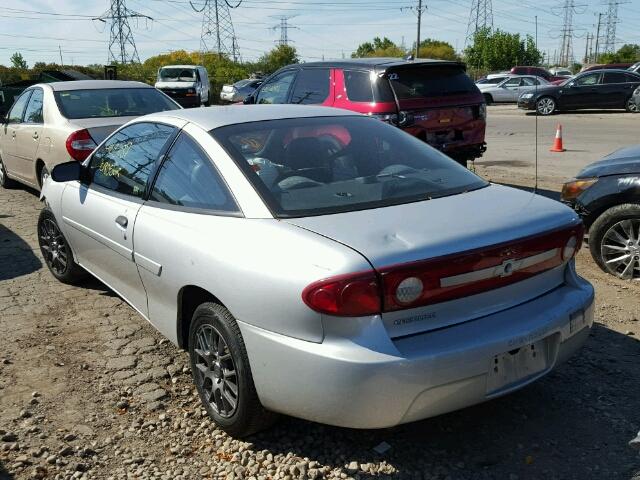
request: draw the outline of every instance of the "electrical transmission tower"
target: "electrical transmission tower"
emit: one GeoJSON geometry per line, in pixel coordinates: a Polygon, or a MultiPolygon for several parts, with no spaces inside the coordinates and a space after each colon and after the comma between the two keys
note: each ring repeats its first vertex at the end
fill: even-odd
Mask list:
{"type": "Polygon", "coordinates": [[[232,21],[230,10],[239,7],[242,1],[241,0],[235,5],[231,5],[228,0],[205,0],[203,7],[199,10],[190,2],[193,9],[199,13],[203,13],[200,48],[203,53],[215,51],[219,55],[226,55],[236,61],[240,60],[240,55],[232,21]]]}
{"type": "Polygon", "coordinates": [[[280,46],[284,45],[288,45],[291,40],[289,40],[288,33],[289,29],[296,29],[297,27],[291,25],[287,22],[296,15],[288,16],[282,15],[272,17],[280,20],[279,24],[272,26],[270,29],[274,31],[280,29],[280,39],[276,40],[276,44],[280,46]]]}
{"type": "Polygon", "coordinates": [[[465,44],[473,43],[474,35],[480,30],[484,28],[493,28],[493,23],[492,0],[472,0],[465,44]]]}
{"type": "Polygon", "coordinates": [[[603,53],[614,53],[616,49],[615,47],[616,41],[616,26],[618,22],[618,6],[629,1],[609,0],[606,3],[608,10],[606,14],[606,26],[603,45],[603,53]]]}
{"type": "Polygon", "coordinates": [[[559,60],[559,65],[564,66],[570,66],[573,62],[573,15],[575,12],[575,6],[573,0],[565,0],[563,8],[564,14],[563,25],[561,33],[561,42],[559,60]]]}
{"type": "Polygon", "coordinates": [[[127,8],[125,0],[111,0],[111,4],[110,9],[99,17],[92,19],[105,23],[110,22],[109,62],[132,63],[140,63],[140,61],[131,28],[129,24],[129,19],[143,19],[146,21],[153,20],[151,17],[138,13],[127,8]]]}

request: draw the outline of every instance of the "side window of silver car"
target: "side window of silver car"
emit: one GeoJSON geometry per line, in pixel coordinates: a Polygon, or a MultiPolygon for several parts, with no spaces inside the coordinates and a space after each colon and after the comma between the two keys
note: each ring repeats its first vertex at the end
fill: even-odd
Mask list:
{"type": "Polygon", "coordinates": [[[90,163],[90,168],[94,184],[113,191],[139,198],[143,197],[150,174],[164,146],[174,132],[175,128],[170,126],[154,123],[136,123],[124,128],[115,134],[108,140],[94,153],[90,163]]]}
{"type": "Polygon", "coordinates": [[[30,97],[32,90],[25,92],[16,100],[7,117],[8,123],[21,123],[26,105],[30,97]]]}
{"type": "Polygon", "coordinates": [[[224,181],[211,161],[198,145],[188,136],[182,133],[164,159],[150,194],[150,200],[170,205],[224,212],[239,212],[238,208],[224,181]]]}

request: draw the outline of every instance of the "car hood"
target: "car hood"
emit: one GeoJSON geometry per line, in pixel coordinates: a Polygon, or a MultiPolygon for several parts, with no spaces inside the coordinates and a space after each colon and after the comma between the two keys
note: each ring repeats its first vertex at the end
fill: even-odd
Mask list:
{"type": "Polygon", "coordinates": [[[640,144],[619,149],[606,156],[601,160],[591,164],[584,168],[577,176],[577,178],[598,177],[610,175],[616,175],[634,173],[640,173],[640,144]]]}
{"type": "Polygon", "coordinates": [[[195,88],[197,82],[186,82],[182,81],[178,82],[178,81],[173,82],[164,81],[155,83],[155,88],[162,89],[177,89],[175,90],[182,89],[195,88]]]}
{"type": "Polygon", "coordinates": [[[457,195],[401,205],[323,216],[287,219],[286,222],[317,233],[348,246],[364,255],[375,268],[451,254],[505,242],[560,228],[580,221],[575,212],[558,202],[518,189],[492,184],[487,187],[457,195]]]}

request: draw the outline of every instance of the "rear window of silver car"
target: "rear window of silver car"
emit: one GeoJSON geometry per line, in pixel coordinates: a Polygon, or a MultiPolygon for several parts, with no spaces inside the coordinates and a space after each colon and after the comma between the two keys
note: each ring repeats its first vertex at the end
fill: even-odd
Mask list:
{"type": "Polygon", "coordinates": [[[152,88],[119,88],[117,89],[94,89],[59,91],[55,92],[55,98],[62,115],[69,119],[98,118],[130,116],[139,116],[162,111],[179,109],[180,107],[163,94],[152,88]]]}
{"type": "Polygon", "coordinates": [[[487,182],[425,143],[397,128],[375,119],[362,116],[345,116],[272,120],[233,125],[215,129],[210,133],[229,153],[244,172],[275,215],[279,217],[310,216],[373,208],[425,200],[456,194],[486,186],[487,182]]]}

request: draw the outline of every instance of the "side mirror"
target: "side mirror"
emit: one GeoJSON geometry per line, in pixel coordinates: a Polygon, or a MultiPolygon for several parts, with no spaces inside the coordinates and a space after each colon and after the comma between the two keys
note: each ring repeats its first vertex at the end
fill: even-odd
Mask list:
{"type": "Polygon", "coordinates": [[[77,161],[71,161],[56,165],[51,172],[51,179],[56,182],[80,181],[83,176],[83,167],[81,163],[77,161]]]}
{"type": "Polygon", "coordinates": [[[248,96],[243,100],[243,104],[255,104],[256,100],[255,96],[252,92],[252,94],[248,96]]]}

